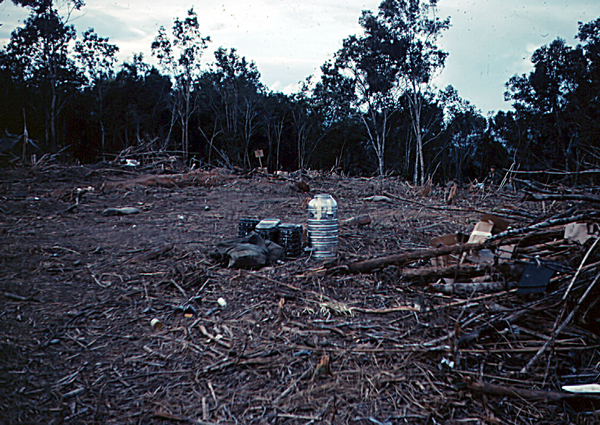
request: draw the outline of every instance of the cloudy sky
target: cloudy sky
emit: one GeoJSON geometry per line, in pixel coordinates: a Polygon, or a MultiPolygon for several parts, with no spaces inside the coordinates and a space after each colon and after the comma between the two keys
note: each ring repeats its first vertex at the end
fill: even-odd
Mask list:
{"type": "MultiPolygon", "coordinates": [[[[376,10],[381,0],[169,0],[165,1],[147,0],[112,1],[104,0],[86,0],[86,6],[79,12],[73,14],[70,21],[81,32],[90,27],[120,47],[119,61],[130,60],[133,52],[142,52],[147,61],[151,62],[150,45],[161,25],[170,30],[175,18],[184,18],[192,5],[200,20],[202,33],[212,38],[211,49],[236,47],[239,54],[256,63],[262,75],[263,82],[272,89],[289,93],[294,91],[298,82],[317,72],[321,64],[330,59],[346,36],[360,32],[358,19],[363,9],[376,10]]],[[[510,105],[503,101],[504,85],[512,75],[531,71],[530,57],[535,49],[559,37],[574,45],[579,22],[587,22],[600,18],[600,0],[456,0],[439,0],[438,15],[442,17],[450,16],[452,26],[442,37],[440,46],[450,53],[446,68],[435,81],[440,88],[452,83],[461,96],[472,102],[484,113],[509,109],[510,105]]],[[[21,25],[27,14],[25,10],[15,7],[10,0],[0,1],[0,43],[4,45],[15,25],[21,25]]],[[[205,60],[212,61],[212,54],[207,52],[205,60]]]]}

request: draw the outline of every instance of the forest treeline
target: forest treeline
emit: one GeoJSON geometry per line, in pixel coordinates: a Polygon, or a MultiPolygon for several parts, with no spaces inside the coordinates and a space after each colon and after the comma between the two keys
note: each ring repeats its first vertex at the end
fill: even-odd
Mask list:
{"type": "MultiPolygon", "coordinates": [[[[364,31],[344,39],[341,49],[322,66],[319,77],[308,77],[296,94],[285,94],[267,89],[255,64],[239,54],[235,48],[217,48],[212,57],[206,53],[211,38],[201,33],[196,11],[191,8],[183,19],[175,19],[171,29],[160,28],[150,48],[157,64],[149,65],[140,53],[130,61],[117,65],[118,47],[91,28],[79,34],[53,0],[12,0],[30,11],[29,17],[13,31],[9,42],[0,51],[0,130],[5,148],[26,129],[33,151],[58,152],[68,161],[93,162],[112,157],[126,148],[139,145],[177,154],[189,165],[253,168],[259,165],[254,150],[263,150],[262,163],[271,170],[336,169],[352,175],[396,174],[420,184],[426,179],[466,181],[484,175],[491,166],[575,171],[598,166],[600,156],[600,19],[580,24],[575,46],[559,38],[537,49],[532,57],[533,71],[512,77],[506,84],[506,96],[514,108],[486,117],[451,86],[439,90],[431,81],[443,69],[448,53],[440,49],[437,42],[451,23],[435,15],[436,0],[383,0],[376,12],[364,11],[358,20],[364,31]]],[[[81,0],[67,1],[70,10],[85,7],[81,0]]]]}

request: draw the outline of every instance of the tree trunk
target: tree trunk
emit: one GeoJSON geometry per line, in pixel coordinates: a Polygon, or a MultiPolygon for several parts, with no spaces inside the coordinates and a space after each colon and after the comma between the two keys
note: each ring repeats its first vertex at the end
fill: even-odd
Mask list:
{"type": "Polygon", "coordinates": [[[99,105],[100,126],[101,132],[101,143],[102,157],[104,161],[105,147],[105,134],[106,134],[104,125],[103,120],[103,99],[102,82],[100,79],[97,84],[98,85],[99,105]]]}
{"type": "Polygon", "coordinates": [[[373,148],[377,157],[378,164],[378,172],[379,176],[383,176],[385,172],[385,151],[387,116],[387,111],[383,111],[384,117],[383,129],[381,132],[377,125],[377,113],[370,107],[369,112],[372,123],[372,127],[361,113],[361,119],[368,133],[369,141],[373,148]]]}
{"type": "Polygon", "coordinates": [[[183,143],[183,161],[187,164],[189,153],[189,120],[191,112],[190,109],[191,85],[191,81],[188,79],[185,83],[184,88],[185,102],[183,118],[183,135],[182,139],[183,143]]]}
{"type": "Polygon", "coordinates": [[[414,84],[413,89],[412,97],[410,104],[411,114],[413,122],[412,125],[416,140],[416,157],[415,168],[413,176],[413,183],[423,185],[425,184],[425,178],[424,173],[425,169],[424,165],[423,146],[421,124],[422,100],[420,96],[420,92],[414,84]]]}
{"type": "Polygon", "coordinates": [[[56,89],[54,82],[53,81],[51,89],[51,94],[50,117],[50,131],[51,147],[54,152],[57,144],[56,135],[56,102],[57,98],[56,89]]]}

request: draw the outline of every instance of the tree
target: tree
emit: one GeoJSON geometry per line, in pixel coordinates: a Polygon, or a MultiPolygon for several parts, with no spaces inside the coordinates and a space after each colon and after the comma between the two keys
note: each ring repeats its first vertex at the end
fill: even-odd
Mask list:
{"type": "MultiPolygon", "coordinates": [[[[11,0],[15,5],[32,8],[30,9],[35,10],[41,10],[53,7],[54,0],[11,0]]],[[[70,10],[74,9],[78,10],[86,4],[83,0],[67,0],[66,2],[70,10]]]]}
{"type": "MultiPolygon", "coordinates": [[[[409,180],[414,178],[415,168],[419,168],[419,162],[415,161],[417,149],[416,137],[413,122],[413,115],[414,95],[407,90],[399,99],[393,118],[390,139],[394,141],[390,148],[390,155],[397,149],[397,159],[393,169],[397,170],[409,180]]],[[[429,90],[421,94],[419,101],[420,105],[420,130],[424,163],[430,164],[429,167],[433,167],[433,172],[438,168],[439,162],[436,166],[431,165],[438,157],[440,153],[440,136],[444,127],[444,111],[435,92],[429,90]]],[[[428,175],[432,171],[428,169],[428,175]]]]}
{"type": "MultiPolygon", "coordinates": [[[[532,56],[533,70],[529,75],[513,76],[508,83],[505,98],[512,101],[519,121],[528,121],[528,149],[536,153],[538,165],[548,167],[558,167],[569,169],[577,163],[577,147],[579,139],[579,130],[573,115],[578,113],[573,108],[574,95],[587,72],[583,49],[579,46],[573,48],[567,45],[564,40],[558,38],[548,45],[543,46],[536,50],[532,56]]],[[[522,156],[529,153],[521,151],[522,156]]]]}
{"type": "Polygon", "coordinates": [[[281,147],[284,131],[288,123],[289,117],[288,113],[289,109],[289,99],[284,93],[268,93],[265,99],[265,109],[266,113],[265,122],[265,130],[268,143],[267,163],[267,167],[273,170],[281,170],[281,147]]]}
{"type": "Polygon", "coordinates": [[[574,91],[571,104],[575,121],[579,131],[579,143],[578,150],[581,155],[580,162],[591,161],[598,164],[600,157],[600,122],[597,118],[600,114],[600,79],[600,18],[588,23],[579,23],[579,31],[577,37],[581,42],[580,48],[582,49],[585,61],[586,71],[578,83],[578,87],[574,91]]]}
{"type": "Polygon", "coordinates": [[[83,41],[78,41],[75,46],[76,57],[83,67],[87,81],[87,85],[90,90],[94,90],[97,96],[97,102],[99,122],[101,130],[101,147],[103,155],[105,151],[106,134],[104,120],[104,111],[103,107],[104,95],[104,87],[109,79],[114,78],[114,65],[116,61],[115,53],[120,49],[115,45],[108,43],[109,39],[100,37],[95,33],[93,27],[83,33],[83,41]]]}
{"type": "Polygon", "coordinates": [[[205,125],[202,132],[209,145],[210,152],[214,149],[218,152],[223,160],[230,165],[231,161],[240,163],[247,167],[251,167],[250,158],[250,146],[264,120],[265,116],[262,112],[266,95],[266,89],[260,81],[261,76],[254,62],[247,61],[245,57],[240,57],[235,49],[229,49],[219,48],[214,52],[215,60],[210,72],[205,74],[201,81],[201,89],[205,108],[209,109],[213,120],[212,129],[205,125]],[[214,146],[217,134],[222,141],[222,146],[220,150],[214,146]]]}
{"type": "Polygon", "coordinates": [[[344,40],[342,48],[336,53],[334,62],[325,64],[322,68],[323,74],[327,76],[325,83],[335,82],[334,87],[349,86],[354,94],[353,107],[359,113],[366,130],[370,146],[374,149],[378,163],[378,171],[381,176],[385,170],[384,160],[390,117],[394,111],[399,97],[406,93],[410,93],[412,126],[416,141],[416,160],[414,179],[424,183],[423,137],[421,123],[424,93],[435,73],[443,67],[447,54],[439,49],[436,44],[441,32],[449,27],[449,19],[441,20],[435,16],[436,0],[383,0],[376,16],[370,11],[364,11],[359,21],[364,31],[363,36],[352,36],[344,40]]]}
{"type": "Polygon", "coordinates": [[[471,103],[460,97],[454,87],[450,86],[439,93],[439,100],[445,114],[445,127],[441,138],[442,142],[439,152],[447,176],[451,175],[458,181],[463,181],[465,176],[465,170],[472,168],[469,163],[474,157],[487,129],[487,121],[471,103]]]}
{"type": "Polygon", "coordinates": [[[443,68],[448,54],[437,47],[437,41],[443,31],[449,28],[449,17],[441,21],[435,14],[438,0],[412,0],[404,1],[384,0],[380,7],[380,18],[391,33],[405,42],[407,46],[406,53],[398,63],[399,68],[398,73],[399,85],[409,95],[412,126],[415,137],[415,164],[413,178],[414,183],[424,184],[426,170],[424,162],[423,147],[422,113],[425,92],[429,90],[432,78],[443,68]]]}
{"type": "Polygon", "coordinates": [[[6,49],[5,61],[2,66],[11,72],[12,78],[20,82],[29,95],[29,104],[35,111],[38,102],[43,106],[45,114],[44,137],[51,149],[55,149],[59,141],[57,131],[58,121],[69,98],[81,84],[81,78],[74,62],[70,57],[69,46],[76,36],[75,30],[72,25],[68,25],[53,6],[51,1],[39,1],[22,27],[15,29],[11,35],[11,39],[6,49]]]}
{"type": "MultiPolygon", "coordinates": [[[[320,120],[322,136],[327,138],[327,142],[315,149],[316,156],[321,160],[329,159],[327,167],[340,167],[349,173],[358,175],[373,172],[365,158],[372,154],[373,148],[369,141],[365,127],[360,115],[354,108],[355,93],[353,80],[346,77],[336,70],[332,63],[328,62],[321,67],[322,73],[320,80],[315,83],[312,91],[310,101],[320,120]]],[[[312,77],[308,77],[306,84],[312,84],[312,77]]]]}
{"type": "Polygon", "coordinates": [[[189,127],[190,119],[196,108],[193,102],[193,88],[201,72],[201,59],[203,52],[207,47],[210,37],[201,37],[197,15],[191,7],[186,19],[181,21],[177,18],[174,23],[172,31],[173,41],[169,38],[163,26],[159,28],[159,32],[152,44],[152,54],[156,56],[163,67],[175,80],[175,95],[173,105],[173,118],[178,117],[182,128],[182,138],[181,142],[184,161],[187,161],[189,153],[189,127]]]}
{"type": "Polygon", "coordinates": [[[163,142],[156,149],[166,149],[172,120],[172,81],[170,77],[162,74],[155,68],[144,62],[143,54],[134,54],[132,61],[123,63],[120,70],[113,81],[107,86],[106,101],[106,120],[112,124],[107,130],[109,142],[113,149],[121,150],[135,143],[140,143],[143,139],[158,140],[163,142]]]}
{"type": "Polygon", "coordinates": [[[310,159],[319,143],[323,138],[325,134],[320,128],[323,121],[319,115],[318,109],[314,104],[309,95],[309,90],[307,84],[304,84],[300,92],[292,96],[289,107],[294,137],[296,142],[297,156],[297,165],[299,170],[305,170],[309,163],[310,159]]]}
{"type": "MultiPolygon", "coordinates": [[[[334,109],[345,109],[343,105],[349,105],[351,109],[361,120],[365,128],[369,144],[374,151],[377,159],[379,176],[385,173],[385,151],[387,135],[389,131],[388,120],[394,108],[397,91],[394,90],[396,73],[392,61],[385,57],[384,50],[396,51],[400,56],[406,48],[400,43],[396,46],[376,38],[383,32],[369,28],[365,28],[367,35],[362,37],[352,36],[343,41],[343,47],[335,55],[334,62],[328,62],[321,67],[323,75],[319,89],[323,89],[330,93],[338,103],[334,109]],[[346,96],[352,94],[351,99],[346,96]]],[[[372,26],[371,12],[364,12],[360,22],[363,27],[372,26]]]]}

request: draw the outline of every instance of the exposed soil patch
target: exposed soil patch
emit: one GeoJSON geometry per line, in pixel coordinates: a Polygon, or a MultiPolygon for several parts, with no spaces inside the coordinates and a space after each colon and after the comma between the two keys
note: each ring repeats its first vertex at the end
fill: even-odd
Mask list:
{"type": "MultiPolygon", "coordinates": [[[[326,192],[338,199],[340,220],[366,213],[373,219],[369,226],[340,228],[339,263],[427,247],[432,237],[457,232],[469,233],[483,211],[512,212],[510,219],[516,227],[534,222],[529,218],[565,211],[570,205],[521,202],[519,195],[460,191],[449,209],[439,188],[429,197],[416,196],[408,185],[398,180],[353,179],[319,175],[306,177],[312,193],[299,192],[291,181],[262,175],[240,176],[220,171],[174,174],[160,177],[109,167],[47,167],[42,170],[4,170],[0,182],[0,305],[0,414],[7,423],[258,423],[348,423],[353,424],[444,423],[594,423],[598,403],[593,400],[526,399],[521,396],[485,395],[468,386],[471,381],[488,381],[504,386],[558,392],[569,376],[597,378],[599,337],[574,322],[528,374],[518,373],[547,339],[562,308],[559,294],[520,296],[513,290],[483,295],[449,296],[428,291],[428,279],[406,280],[395,265],[364,275],[325,274],[322,263],[307,256],[255,271],[225,269],[209,260],[207,253],[217,242],[235,237],[241,217],[278,218],[284,222],[306,223],[306,205],[313,193],[326,192]],[[104,209],[135,206],[139,214],[104,217],[104,209]],[[372,202],[364,199],[382,192],[397,196],[389,202],[372,202]],[[153,329],[152,318],[163,324],[153,329]]],[[[572,247],[563,261],[576,270],[588,246],[572,247]]]]}

